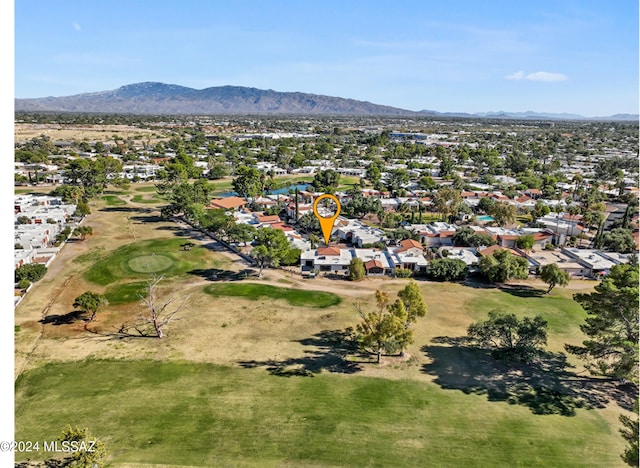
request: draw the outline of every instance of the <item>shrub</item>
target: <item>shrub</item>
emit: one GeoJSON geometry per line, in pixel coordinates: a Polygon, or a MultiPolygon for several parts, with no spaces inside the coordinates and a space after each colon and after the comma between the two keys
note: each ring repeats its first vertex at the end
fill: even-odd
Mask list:
{"type": "Polygon", "coordinates": [[[396,268],[395,271],[395,276],[399,278],[409,278],[413,276],[413,271],[408,269],[400,268],[396,268]]]}
{"type": "Polygon", "coordinates": [[[30,285],[31,283],[32,282],[25,278],[24,278],[17,282],[17,284],[18,288],[23,289],[27,289],[30,285]]]}
{"type": "Polygon", "coordinates": [[[468,267],[465,262],[459,259],[442,258],[434,260],[429,263],[428,276],[433,279],[439,281],[453,281],[465,279],[468,273],[468,267]]]}
{"type": "Polygon", "coordinates": [[[359,258],[353,258],[349,266],[349,279],[352,281],[359,281],[364,279],[366,273],[363,260],[359,258]]]}
{"type": "Polygon", "coordinates": [[[21,266],[15,270],[15,281],[19,282],[25,278],[31,282],[35,282],[39,280],[46,274],[47,270],[46,266],[42,264],[36,263],[29,263],[21,266]]]}

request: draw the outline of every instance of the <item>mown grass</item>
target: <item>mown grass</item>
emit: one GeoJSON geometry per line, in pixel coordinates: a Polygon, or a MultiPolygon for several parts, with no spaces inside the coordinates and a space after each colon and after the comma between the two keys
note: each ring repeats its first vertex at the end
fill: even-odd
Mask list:
{"type": "Polygon", "coordinates": [[[132,197],[132,201],[136,203],[154,204],[163,202],[158,198],[148,198],[144,195],[137,194],[132,197]]]}
{"type": "Polygon", "coordinates": [[[158,239],[142,241],[124,246],[94,263],[85,273],[85,278],[92,283],[105,286],[125,278],[135,279],[152,277],[152,273],[140,273],[130,268],[129,260],[137,257],[154,254],[160,254],[172,260],[173,264],[160,273],[166,277],[182,274],[193,269],[201,268],[206,254],[206,249],[200,246],[192,247],[189,251],[185,251],[182,246],[186,240],[182,238],[173,238],[171,239],[158,239]]]}
{"type": "Polygon", "coordinates": [[[101,198],[105,201],[107,207],[108,206],[123,206],[127,204],[128,203],[124,200],[115,195],[105,195],[101,198]]]}
{"type": "Polygon", "coordinates": [[[558,288],[554,289],[550,295],[544,294],[544,289],[518,288],[510,288],[508,289],[491,289],[483,290],[481,294],[476,294],[473,299],[466,304],[473,319],[482,320],[486,319],[489,311],[496,309],[515,314],[519,317],[541,315],[548,323],[550,334],[567,337],[580,334],[579,325],[584,321],[585,313],[581,306],[571,298],[575,291],[558,288]]]}
{"type": "MultiPolygon", "coordinates": [[[[70,363],[50,363],[21,374],[16,383],[15,404],[16,440],[54,440],[67,423],[87,428],[107,444],[113,465],[133,463],[203,466],[405,466],[481,467],[518,466],[559,467],[592,466],[623,467],[619,455],[621,438],[595,411],[580,409],[574,417],[533,415],[526,407],[487,400],[484,396],[444,390],[432,383],[323,373],[310,377],[286,377],[273,375],[262,369],[231,368],[202,363],[110,360],[89,360],[70,363]]],[[[53,454],[39,453],[17,454],[17,458],[45,459],[53,454]]]]}
{"type": "Polygon", "coordinates": [[[211,295],[218,296],[225,296],[242,297],[253,300],[266,297],[273,299],[279,299],[287,301],[291,306],[307,306],[317,308],[325,308],[340,304],[341,298],[335,294],[327,292],[291,289],[262,284],[250,283],[226,283],[222,284],[212,284],[205,287],[204,292],[211,295]]]}
{"type": "Polygon", "coordinates": [[[109,304],[115,306],[140,301],[141,297],[146,297],[146,288],[148,283],[144,281],[137,282],[133,282],[114,285],[108,288],[107,289],[104,294],[109,304]]]}

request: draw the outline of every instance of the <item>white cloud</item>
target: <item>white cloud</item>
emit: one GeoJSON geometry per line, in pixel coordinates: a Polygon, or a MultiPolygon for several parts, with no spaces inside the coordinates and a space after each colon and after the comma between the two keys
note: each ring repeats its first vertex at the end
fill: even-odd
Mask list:
{"type": "Polygon", "coordinates": [[[504,78],[511,80],[520,80],[525,78],[525,74],[524,71],[518,71],[518,72],[508,75],[504,78]]]}
{"type": "Polygon", "coordinates": [[[544,82],[556,82],[565,81],[569,78],[565,75],[560,73],[554,73],[541,71],[527,74],[521,70],[506,76],[505,78],[509,80],[524,80],[544,82]]]}
{"type": "Polygon", "coordinates": [[[531,73],[526,76],[526,79],[534,81],[552,82],[565,81],[569,78],[565,75],[560,73],[553,73],[541,71],[539,72],[531,73]]]}
{"type": "Polygon", "coordinates": [[[80,25],[76,22],[72,22],[72,26],[76,31],[80,31],[81,29],[80,25]]]}

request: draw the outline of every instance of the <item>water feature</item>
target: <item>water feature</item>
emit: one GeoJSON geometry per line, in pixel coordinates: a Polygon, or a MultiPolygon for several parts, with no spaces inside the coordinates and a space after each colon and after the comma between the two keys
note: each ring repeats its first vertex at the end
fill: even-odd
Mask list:
{"type": "MultiPolygon", "coordinates": [[[[284,194],[288,194],[290,190],[295,190],[296,188],[300,191],[305,190],[309,187],[309,184],[303,183],[305,184],[300,184],[292,185],[275,190],[268,191],[267,194],[270,195],[284,194]]],[[[217,195],[222,198],[234,196],[238,196],[237,192],[231,191],[223,192],[217,195]]]]}

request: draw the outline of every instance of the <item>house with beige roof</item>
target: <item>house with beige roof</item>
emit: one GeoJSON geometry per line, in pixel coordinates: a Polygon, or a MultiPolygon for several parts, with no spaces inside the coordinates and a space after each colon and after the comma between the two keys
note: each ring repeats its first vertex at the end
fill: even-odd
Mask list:
{"type": "Polygon", "coordinates": [[[233,196],[222,198],[212,199],[207,207],[209,209],[224,209],[230,211],[237,210],[242,208],[247,205],[247,201],[240,197],[233,196]]]}

